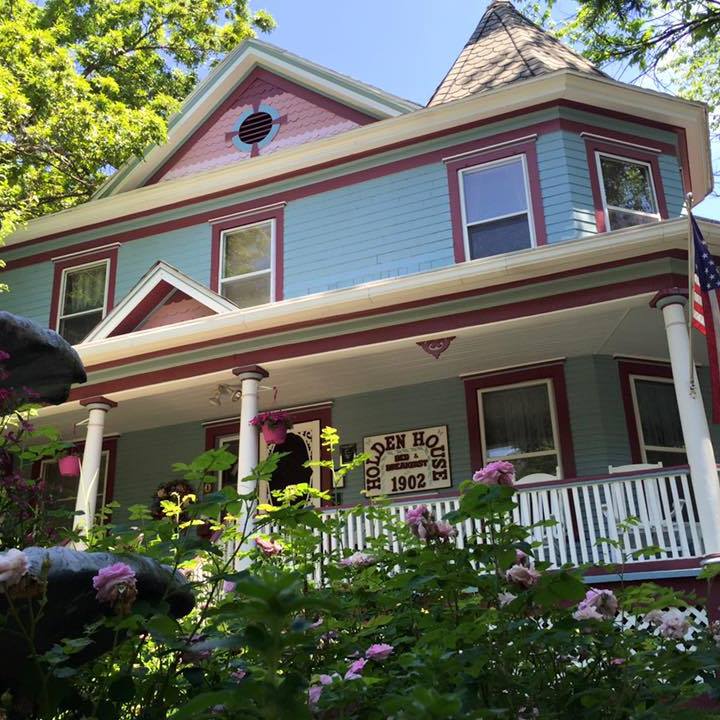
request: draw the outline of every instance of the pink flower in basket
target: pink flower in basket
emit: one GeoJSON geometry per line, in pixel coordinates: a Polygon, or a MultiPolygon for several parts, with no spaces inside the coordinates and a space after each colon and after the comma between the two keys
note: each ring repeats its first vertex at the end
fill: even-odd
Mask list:
{"type": "Polygon", "coordinates": [[[250,420],[250,424],[261,429],[265,442],[269,444],[280,444],[284,442],[286,438],[288,429],[292,428],[293,424],[291,417],[287,412],[280,410],[262,412],[258,414],[250,420]]]}

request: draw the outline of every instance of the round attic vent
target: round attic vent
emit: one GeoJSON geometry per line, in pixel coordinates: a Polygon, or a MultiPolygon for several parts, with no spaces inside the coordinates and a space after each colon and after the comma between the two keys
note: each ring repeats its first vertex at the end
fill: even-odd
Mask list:
{"type": "Polygon", "coordinates": [[[273,123],[273,119],[269,113],[262,111],[252,113],[242,121],[238,130],[238,136],[241,141],[249,146],[260,142],[268,136],[272,128],[273,123]]]}

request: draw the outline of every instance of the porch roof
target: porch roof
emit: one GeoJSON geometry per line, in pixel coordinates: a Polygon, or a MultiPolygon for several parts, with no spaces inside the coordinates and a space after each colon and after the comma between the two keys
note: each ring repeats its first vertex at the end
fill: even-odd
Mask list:
{"type": "MultiPolygon", "coordinates": [[[[654,292],[649,291],[572,308],[462,328],[446,334],[455,336],[448,349],[437,359],[418,347],[417,342],[442,337],[435,333],[346,348],[319,354],[264,360],[258,354],[258,360],[271,375],[261,383],[260,409],[305,406],[346,396],[451,378],[459,382],[462,377],[537,363],[596,354],[634,357],[664,361],[669,357],[661,313],[648,307],[654,292]]],[[[209,401],[220,383],[235,383],[230,366],[220,370],[136,386],[108,385],[101,391],[119,404],[107,417],[107,431],[122,433],[189,422],[211,421],[239,415],[239,406],[230,402],[214,408],[209,401]]],[[[73,425],[86,417],[86,412],[75,399],[59,407],[47,408],[42,411],[43,420],[59,427],[69,436],[73,425]]],[[[705,363],[704,349],[698,340],[696,360],[705,363]]]]}

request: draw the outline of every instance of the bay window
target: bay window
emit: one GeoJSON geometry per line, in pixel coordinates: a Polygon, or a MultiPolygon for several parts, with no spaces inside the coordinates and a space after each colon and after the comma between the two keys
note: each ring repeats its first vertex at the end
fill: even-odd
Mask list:
{"type": "Polygon", "coordinates": [[[607,229],[611,230],[658,221],[660,216],[653,178],[651,163],[596,151],[596,159],[607,229]]]}

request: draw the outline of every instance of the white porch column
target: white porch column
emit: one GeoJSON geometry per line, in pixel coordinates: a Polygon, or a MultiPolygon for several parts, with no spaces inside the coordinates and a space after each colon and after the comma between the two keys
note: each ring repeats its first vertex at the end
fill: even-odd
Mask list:
{"type": "MultiPolygon", "coordinates": [[[[239,445],[238,446],[238,493],[244,495],[254,492],[256,488],[255,480],[245,480],[258,463],[259,457],[259,441],[257,428],[249,424],[250,420],[258,413],[258,394],[261,380],[268,377],[269,373],[259,365],[233,368],[233,374],[237,376],[241,383],[239,445]]],[[[247,529],[248,533],[252,531],[252,521],[255,505],[248,508],[250,516],[247,522],[247,529]]],[[[241,522],[245,525],[245,518],[241,522]]]]}
{"type": "Polygon", "coordinates": [[[75,510],[84,514],[75,516],[74,523],[74,530],[84,532],[90,529],[94,523],[97,501],[97,495],[102,455],[102,450],[106,413],[118,404],[104,397],[96,397],[80,401],[81,405],[88,408],[89,418],[82,460],[82,465],[75,510]]]}
{"type": "Polygon", "coordinates": [[[694,379],[695,393],[690,392],[690,342],[685,307],[687,303],[687,292],[675,288],[658,293],[650,305],[662,310],[667,337],[675,391],[691,476],[705,548],[705,556],[703,563],[720,562],[720,483],[706,414],[694,365],[692,369],[694,379]]]}

